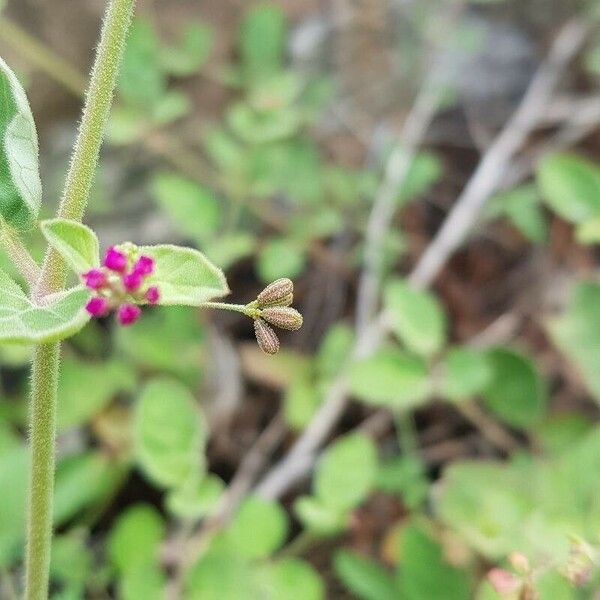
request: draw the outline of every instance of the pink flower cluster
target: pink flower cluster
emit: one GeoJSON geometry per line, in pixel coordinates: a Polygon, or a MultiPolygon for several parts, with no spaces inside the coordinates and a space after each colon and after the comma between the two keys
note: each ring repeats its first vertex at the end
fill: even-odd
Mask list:
{"type": "Polygon", "coordinates": [[[142,255],[133,260],[125,253],[116,247],[109,247],[105,253],[101,267],[92,269],[82,274],[82,279],[86,287],[95,291],[96,295],[89,299],[85,307],[88,313],[93,317],[101,317],[107,315],[111,310],[115,310],[118,323],[123,326],[132,325],[142,313],[137,303],[144,302],[155,304],[159,301],[160,295],[157,286],[144,286],[146,278],[154,271],[154,262],[152,258],[142,255]]]}

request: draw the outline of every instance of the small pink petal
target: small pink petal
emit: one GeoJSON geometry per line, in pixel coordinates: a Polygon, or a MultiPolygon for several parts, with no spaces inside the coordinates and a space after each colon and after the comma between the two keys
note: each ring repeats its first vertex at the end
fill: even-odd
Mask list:
{"type": "Polygon", "coordinates": [[[517,590],[521,584],[520,578],[505,570],[498,568],[492,568],[487,575],[487,579],[497,593],[502,595],[511,593],[517,590]]]}
{"type": "Polygon", "coordinates": [[[122,273],[126,269],[127,265],[127,259],[125,255],[114,247],[110,246],[106,251],[104,256],[103,265],[109,269],[118,272],[122,273]]]}
{"type": "Polygon", "coordinates": [[[83,279],[86,287],[96,290],[102,287],[106,284],[106,275],[102,270],[94,268],[82,274],[83,279]]]}
{"type": "Polygon", "coordinates": [[[86,311],[93,317],[100,317],[106,314],[108,310],[109,306],[108,299],[101,297],[97,296],[89,299],[85,306],[86,311]]]}
{"type": "Polygon", "coordinates": [[[129,303],[125,303],[120,305],[117,311],[117,319],[120,325],[127,326],[133,324],[139,317],[141,313],[141,309],[137,306],[129,303]]]}
{"type": "Polygon", "coordinates": [[[160,297],[160,293],[158,287],[154,286],[150,286],[152,287],[149,287],[145,294],[145,297],[147,301],[151,304],[155,304],[159,301],[160,297]]]}
{"type": "Polygon", "coordinates": [[[152,273],[154,269],[154,260],[150,257],[143,255],[138,258],[133,267],[133,272],[139,273],[140,275],[144,276],[148,275],[152,273]]]}
{"type": "Polygon", "coordinates": [[[124,275],[122,279],[125,289],[129,292],[133,292],[137,290],[140,286],[143,279],[143,275],[135,271],[124,275]]]}

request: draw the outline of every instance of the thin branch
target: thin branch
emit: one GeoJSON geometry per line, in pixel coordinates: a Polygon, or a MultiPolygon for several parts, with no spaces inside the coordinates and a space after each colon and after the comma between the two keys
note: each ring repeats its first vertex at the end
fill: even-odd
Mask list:
{"type": "Polygon", "coordinates": [[[432,47],[431,55],[432,59],[427,67],[430,73],[424,81],[402,128],[398,142],[393,149],[387,161],[383,178],[376,193],[366,228],[364,246],[364,264],[358,284],[356,316],[356,329],[359,337],[372,320],[377,310],[380,283],[383,272],[384,249],[387,235],[390,229],[397,206],[397,198],[415,155],[440,107],[444,92],[444,82],[448,80],[448,73],[440,71],[439,58],[444,53],[448,37],[454,30],[453,25],[462,11],[464,5],[460,2],[452,5],[436,22],[436,26],[428,34],[432,47]]]}
{"type": "Polygon", "coordinates": [[[431,284],[452,253],[458,248],[475,222],[485,202],[497,189],[515,154],[523,145],[529,135],[539,124],[541,116],[562,73],[586,38],[587,28],[583,22],[575,20],[568,23],[561,31],[551,49],[547,58],[538,70],[518,108],[500,134],[486,152],[466,187],[435,237],[421,257],[409,278],[412,285],[417,288],[424,288],[431,284]]]}
{"type": "MultiPolygon", "coordinates": [[[[483,157],[472,177],[440,230],[409,277],[411,284],[418,288],[427,287],[463,239],[477,217],[485,202],[497,188],[513,157],[536,125],[561,75],[584,41],[587,31],[586,26],[577,20],[566,24],[557,37],[547,57],[534,77],[522,101],[509,122],[483,157]]],[[[263,479],[256,488],[256,493],[269,498],[279,497],[313,465],[316,452],[329,435],[347,405],[347,388],[342,374],[330,386],[323,404],[290,451],[263,479]]],[[[364,331],[356,342],[355,355],[365,356],[378,346],[389,330],[387,315],[383,311],[364,331]]]]}
{"type": "Polygon", "coordinates": [[[40,275],[40,268],[27,249],[20,238],[18,233],[0,219],[0,239],[8,257],[17,269],[28,285],[29,289],[33,289],[40,275]]]}

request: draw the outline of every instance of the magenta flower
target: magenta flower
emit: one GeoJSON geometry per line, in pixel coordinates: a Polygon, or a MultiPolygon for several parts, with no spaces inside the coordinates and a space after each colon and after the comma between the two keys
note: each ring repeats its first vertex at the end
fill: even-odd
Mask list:
{"type": "Polygon", "coordinates": [[[140,273],[135,270],[131,272],[126,274],[122,278],[123,284],[125,288],[128,292],[134,292],[138,290],[143,282],[144,276],[140,273]]]}
{"type": "Polygon", "coordinates": [[[85,307],[86,311],[93,317],[100,317],[105,315],[108,311],[109,307],[109,303],[107,299],[103,297],[97,296],[89,299],[85,307]]]}
{"type": "Polygon", "coordinates": [[[85,308],[92,317],[102,317],[115,309],[117,322],[122,326],[132,325],[139,317],[142,311],[137,305],[143,302],[157,304],[161,296],[158,287],[154,285],[147,286],[146,279],[154,271],[154,261],[151,257],[143,255],[137,257],[135,246],[131,245],[120,247],[115,245],[107,249],[100,267],[91,269],[81,275],[82,280],[86,287],[96,292],[88,301],[85,308]]]}
{"type": "Polygon", "coordinates": [[[152,273],[154,269],[154,260],[150,257],[143,255],[138,258],[133,267],[133,272],[144,276],[148,275],[152,273]]]}
{"type": "Polygon", "coordinates": [[[120,251],[113,246],[110,246],[106,251],[103,262],[103,266],[109,269],[120,273],[124,272],[127,266],[127,257],[120,251]]]}
{"type": "Polygon", "coordinates": [[[104,272],[98,268],[94,268],[82,274],[82,278],[84,281],[85,286],[91,289],[97,290],[103,287],[106,283],[106,276],[104,272]]]}
{"type": "Polygon", "coordinates": [[[133,304],[129,303],[123,303],[118,307],[117,312],[117,319],[120,325],[127,326],[133,324],[139,317],[141,313],[141,309],[137,306],[133,304]]]}
{"type": "Polygon", "coordinates": [[[159,301],[160,297],[159,289],[155,286],[150,286],[147,290],[145,294],[145,297],[147,301],[151,304],[155,304],[159,301]]]}

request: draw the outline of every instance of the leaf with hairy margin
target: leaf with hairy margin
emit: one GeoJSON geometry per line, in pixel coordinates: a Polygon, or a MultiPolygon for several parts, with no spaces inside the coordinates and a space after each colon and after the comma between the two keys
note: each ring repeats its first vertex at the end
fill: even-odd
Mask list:
{"type": "Polygon", "coordinates": [[[38,214],[41,202],[42,191],[39,173],[37,134],[33,117],[26,95],[16,76],[4,61],[0,58],[0,216],[15,229],[24,230],[31,228],[38,214]]]}

